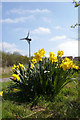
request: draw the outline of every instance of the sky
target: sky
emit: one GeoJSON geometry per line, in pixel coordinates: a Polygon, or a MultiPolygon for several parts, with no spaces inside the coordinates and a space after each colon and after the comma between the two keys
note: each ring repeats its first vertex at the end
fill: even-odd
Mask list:
{"type": "MultiPolygon", "coordinates": [[[[30,35],[28,37],[32,39],[31,44],[31,54],[33,57],[34,53],[35,52],[36,52],[40,49],[44,48],[46,52],[46,56],[49,56],[49,52],[54,52],[54,54],[57,54],[58,50],[63,50],[64,52],[64,56],[78,56],[78,28],[72,29],[74,28],[70,28],[71,25],[73,25],[78,22],[78,8],[75,8],[73,3],[71,2],[2,2],[2,4],[0,4],[0,11],[2,8],[2,19],[0,19],[0,27],[2,24],[2,40],[0,43],[0,51],[1,49],[1,43],[2,45],[3,43],[2,48],[3,51],[12,53],[15,52],[15,51],[20,53],[20,54],[29,56],[29,50],[28,52],[29,46],[27,42],[28,41],[22,41],[19,39],[26,37],[29,30],[30,35]]],[[[0,30],[1,32],[1,28],[0,30]]]]}

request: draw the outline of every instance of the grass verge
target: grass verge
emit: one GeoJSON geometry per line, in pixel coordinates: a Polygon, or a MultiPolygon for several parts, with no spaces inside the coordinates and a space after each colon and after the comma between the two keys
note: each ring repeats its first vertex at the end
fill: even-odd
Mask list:
{"type": "Polygon", "coordinates": [[[12,73],[3,73],[5,74],[0,74],[0,78],[6,78],[11,77],[12,73]]]}
{"type": "Polygon", "coordinates": [[[33,106],[32,110],[31,107],[30,109],[32,103],[28,101],[27,102],[26,96],[25,98],[24,93],[22,93],[19,91],[15,92],[13,89],[17,86],[11,81],[7,82],[4,82],[0,83],[0,86],[2,83],[2,89],[4,92],[2,99],[2,117],[3,119],[7,118],[11,119],[12,118],[17,119],[21,119],[26,118],[24,119],[33,118],[39,118],[37,119],[46,118],[57,118],[55,119],[64,118],[79,118],[80,116],[80,105],[77,100],[78,96],[78,87],[77,89],[78,84],[78,80],[77,80],[74,82],[70,83],[63,88],[56,98],[51,101],[47,100],[46,101],[44,97],[40,97],[38,101],[37,105],[33,106]]]}

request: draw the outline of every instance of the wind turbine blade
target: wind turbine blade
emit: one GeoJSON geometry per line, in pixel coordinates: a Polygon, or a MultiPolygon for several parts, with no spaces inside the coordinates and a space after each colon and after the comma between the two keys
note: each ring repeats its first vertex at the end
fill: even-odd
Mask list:
{"type": "Polygon", "coordinates": [[[23,39],[19,39],[21,40],[25,40],[25,38],[21,38],[23,39]]]}
{"type": "Polygon", "coordinates": [[[28,31],[27,38],[29,37],[29,33],[28,31]]]}

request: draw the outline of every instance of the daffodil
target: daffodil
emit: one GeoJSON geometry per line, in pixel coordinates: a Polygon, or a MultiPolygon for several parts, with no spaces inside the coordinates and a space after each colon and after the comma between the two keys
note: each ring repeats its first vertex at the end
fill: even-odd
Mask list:
{"type": "Polygon", "coordinates": [[[14,69],[16,68],[12,67],[13,72],[16,70],[14,69]]]}
{"type": "Polygon", "coordinates": [[[53,52],[49,52],[49,56],[50,56],[49,60],[53,62],[51,63],[55,62],[59,61],[58,60],[54,53],[53,52]]]}
{"type": "Polygon", "coordinates": [[[59,61],[58,60],[57,57],[52,57],[52,63],[55,62],[59,61]]]}
{"type": "Polygon", "coordinates": [[[33,69],[34,68],[34,64],[31,63],[31,67],[29,68],[33,69]]]}
{"type": "Polygon", "coordinates": [[[20,69],[23,69],[23,64],[18,63],[20,64],[18,65],[22,68],[20,69]]]}
{"type": "Polygon", "coordinates": [[[42,61],[42,57],[46,56],[44,54],[46,53],[44,49],[44,48],[40,49],[39,48],[38,52],[35,52],[34,55],[35,55],[33,61],[31,62],[35,63],[36,61],[39,62],[37,61],[42,61]],[[35,61],[35,59],[36,59],[36,60],[35,61]]]}
{"type": "Polygon", "coordinates": [[[68,58],[66,57],[61,61],[63,62],[67,62],[72,61],[68,58]]]}
{"type": "Polygon", "coordinates": [[[42,61],[42,57],[40,53],[38,52],[34,53],[35,57],[34,57],[38,63],[39,60],[40,61],[42,61]]]}
{"type": "Polygon", "coordinates": [[[12,75],[13,79],[14,80],[18,80],[19,82],[19,78],[20,79],[18,75],[14,74],[12,75]]]}
{"type": "Polygon", "coordinates": [[[51,61],[53,62],[51,63],[55,62],[59,61],[58,60],[56,56],[52,56],[48,59],[51,61]]]}
{"type": "Polygon", "coordinates": [[[71,62],[62,62],[60,66],[61,68],[62,66],[63,70],[70,69],[71,68],[70,63],[71,62]]]}
{"type": "Polygon", "coordinates": [[[20,90],[15,88],[13,90],[14,92],[18,92],[20,90]]]}
{"type": "Polygon", "coordinates": [[[42,57],[46,56],[44,54],[46,53],[44,49],[45,48],[39,49],[38,53],[39,52],[41,56],[42,57]]]}
{"type": "Polygon", "coordinates": [[[57,56],[63,57],[61,56],[65,54],[64,53],[61,49],[61,51],[59,50],[57,54],[57,56]]]}
{"type": "Polygon", "coordinates": [[[69,64],[72,69],[73,63],[72,59],[70,62],[69,60],[69,64]]]}
{"type": "Polygon", "coordinates": [[[17,64],[16,69],[19,70],[19,65],[18,66],[17,64]]]}
{"type": "Polygon", "coordinates": [[[52,52],[49,52],[49,56],[51,57],[56,55],[52,52]]]}
{"type": "Polygon", "coordinates": [[[12,69],[14,72],[17,66],[14,64],[12,68],[12,69]]]}
{"type": "Polygon", "coordinates": [[[13,65],[15,69],[16,67],[15,63],[14,65],[13,65]]]}
{"type": "Polygon", "coordinates": [[[76,68],[78,71],[79,67],[80,66],[75,66],[75,70],[76,68]]]}
{"type": "Polygon", "coordinates": [[[3,91],[0,91],[0,96],[3,96],[3,91]]]}
{"type": "Polygon", "coordinates": [[[37,62],[35,58],[33,58],[32,61],[33,65],[34,64],[37,62]]]}
{"type": "Polygon", "coordinates": [[[79,66],[76,66],[74,63],[72,67],[72,68],[79,69],[79,66]]]}

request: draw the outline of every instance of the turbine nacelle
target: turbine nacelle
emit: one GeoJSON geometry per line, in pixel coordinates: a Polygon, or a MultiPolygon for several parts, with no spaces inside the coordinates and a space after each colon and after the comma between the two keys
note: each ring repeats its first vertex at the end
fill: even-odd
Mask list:
{"type": "Polygon", "coordinates": [[[19,39],[22,40],[27,40],[28,42],[29,44],[31,40],[32,39],[27,37],[29,37],[29,31],[26,38],[19,39]]]}

